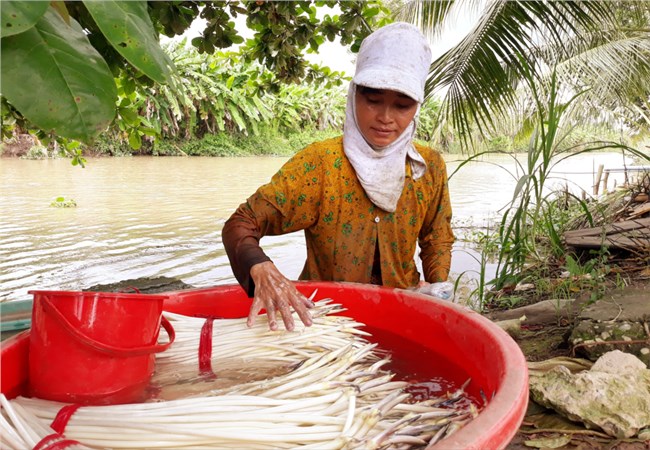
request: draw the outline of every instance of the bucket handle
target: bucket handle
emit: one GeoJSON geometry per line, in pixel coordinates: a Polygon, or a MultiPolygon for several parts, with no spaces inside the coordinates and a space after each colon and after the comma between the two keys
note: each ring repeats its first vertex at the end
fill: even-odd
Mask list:
{"type": "Polygon", "coordinates": [[[50,314],[72,335],[78,340],[91,348],[110,355],[123,357],[142,356],[162,352],[171,346],[175,339],[175,331],[172,325],[165,316],[161,316],[161,324],[167,333],[169,338],[168,343],[128,348],[118,347],[99,342],[92,338],[86,335],[68,321],[68,319],[57,309],[48,296],[43,296],[41,299],[45,311],[50,314]]]}

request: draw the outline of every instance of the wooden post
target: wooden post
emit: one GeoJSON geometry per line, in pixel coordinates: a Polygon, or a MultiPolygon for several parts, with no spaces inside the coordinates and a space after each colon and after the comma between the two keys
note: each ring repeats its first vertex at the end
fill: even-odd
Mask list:
{"type": "Polygon", "coordinates": [[[602,165],[599,165],[597,173],[595,182],[593,186],[593,195],[597,196],[599,191],[599,187],[604,167],[604,165],[600,164],[602,165]]]}
{"type": "Polygon", "coordinates": [[[607,186],[609,174],[609,171],[605,171],[603,179],[603,192],[605,195],[608,191],[607,186]]]}

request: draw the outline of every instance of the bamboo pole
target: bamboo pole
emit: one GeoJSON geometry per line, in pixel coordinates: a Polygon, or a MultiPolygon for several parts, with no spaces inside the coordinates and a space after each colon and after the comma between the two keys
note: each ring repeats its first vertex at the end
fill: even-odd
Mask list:
{"type": "Polygon", "coordinates": [[[593,186],[593,192],[594,196],[597,196],[599,192],[599,184],[600,186],[601,178],[603,173],[604,165],[602,165],[602,164],[598,166],[598,169],[595,182],[593,186]]]}
{"type": "Polygon", "coordinates": [[[607,187],[609,174],[609,171],[605,171],[603,181],[603,192],[605,195],[608,191],[607,187]]]}

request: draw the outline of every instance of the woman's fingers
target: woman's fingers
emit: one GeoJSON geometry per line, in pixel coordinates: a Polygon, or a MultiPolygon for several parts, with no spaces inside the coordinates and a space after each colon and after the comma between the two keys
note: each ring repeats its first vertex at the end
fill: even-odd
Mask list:
{"type": "MultiPolygon", "coordinates": [[[[288,331],[292,331],[295,325],[290,307],[288,302],[282,300],[278,300],[278,308],[282,317],[285,327],[288,331]]],[[[277,330],[277,323],[276,328],[277,330]]]]}
{"type": "Polygon", "coordinates": [[[311,315],[308,309],[313,307],[314,303],[296,290],[296,292],[299,296],[299,300],[293,303],[294,309],[305,326],[311,326],[313,322],[312,321],[311,315]]]}
{"type": "Polygon", "coordinates": [[[272,301],[267,300],[266,303],[266,307],[268,322],[270,330],[275,331],[279,328],[278,327],[276,316],[276,310],[275,306],[272,301]]]}
{"type": "Polygon", "coordinates": [[[264,306],[266,310],[270,329],[274,331],[278,329],[277,313],[279,313],[287,330],[291,331],[295,328],[295,324],[291,307],[295,310],[302,322],[308,327],[313,323],[308,309],[314,304],[296,289],[295,285],[282,275],[272,262],[268,261],[251,267],[251,276],[255,283],[255,297],[248,316],[247,325],[252,326],[255,322],[255,318],[264,306]]]}
{"type": "Polygon", "coordinates": [[[251,306],[248,317],[247,322],[247,326],[250,327],[254,326],[256,319],[257,315],[258,315],[262,308],[262,302],[256,295],[251,306]]]}

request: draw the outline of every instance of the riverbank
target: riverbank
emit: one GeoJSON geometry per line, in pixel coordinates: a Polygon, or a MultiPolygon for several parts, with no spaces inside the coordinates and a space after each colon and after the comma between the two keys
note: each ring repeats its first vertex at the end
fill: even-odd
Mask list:
{"type": "MultiPolygon", "coordinates": [[[[78,149],[83,157],[158,156],[208,156],[217,157],[240,156],[290,156],[311,143],[342,135],[342,128],[330,128],[326,129],[307,128],[296,131],[276,131],[265,129],[258,134],[210,133],[185,139],[144,139],[141,147],[137,149],[132,148],[127,140],[119,139],[109,135],[102,135],[91,145],[80,144],[78,149]]],[[[10,139],[3,139],[0,143],[0,157],[11,158],[41,159],[51,157],[59,157],[59,153],[66,154],[66,150],[54,142],[46,146],[33,135],[17,133],[10,139]]],[[[528,144],[525,138],[515,146],[503,137],[497,137],[473,149],[473,153],[488,152],[511,154],[526,153],[528,144]]],[[[469,157],[468,149],[462,147],[458,141],[445,143],[444,148],[439,145],[434,145],[436,149],[446,155],[457,155],[463,159],[469,157]]],[[[621,138],[609,133],[600,132],[592,135],[588,130],[583,130],[581,137],[585,143],[595,141],[617,142],[621,138]]],[[[640,148],[650,148],[650,136],[635,138],[633,144],[631,136],[627,138],[628,144],[640,148]]],[[[416,137],[415,141],[423,145],[433,145],[427,141],[416,137]]],[[[73,156],[67,152],[67,157],[73,156]]]]}
{"type": "MultiPolygon", "coordinates": [[[[499,323],[515,324],[510,333],[526,357],[531,375],[537,376],[535,383],[548,372],[562,366],[573,373],[588,376],[591,365],[608,352],[620,351],[630,355],[650,369],[650,230],[645,224],[650,211],[650,202],[632,202],[628,208],[617,208],[609,223],[601,223],[600,243],[607,252],[609,273],[595,284],[590,279],[589,273],[571,275],[579,280],[582,276],[584,284],[574,283],[570,298],[537,298],[528,305],[516,308],[489,311],[485,316],[499,323]],[[616,230],[623,233],[617,240],[608,235],[606,230],[616,230]],[[631,222],[641,226],[637,230],[627,229],[622,225],[631,222]],[[621,248],[620,242],[625,242],[630,248],[621,248]],[[635,220],[635,211],[644,211],[635,220]]],[[[533,448],[555,448],[569,450],[606,448],[612,450],[647,450],[650,446],[646,431],[641,438],[636,435],[626,439],[609,435],[597,427],[586,425],[574,416],[571,421],[562,409],[572,407],[572,401],[567,397],[552,410],[535,402],[531,393],[529,407],[521,427],[507,450],[521,450],[533,448]]],[[[635,414],[630,409],[636,400],[629,399],[629,404],[621,404],[623,413],[617,413],[613,405],[603,406],[608,394],[599,390],[601,397],[599,402],[603,420],[608,421],[606,411],[611,411],[612,421],[624,414],[635,414]]],[[[635,391],[632,395],[647,396],[647,393],[635,391]]],[[[539,283],[558,283],[553,278],[539,283]]],[[[637,191],[631,196],[648,194],[637,191]]],[[[588,247],[581,250],[588,252],[588,247]]]]}
{"type": "MultiPolygon", "coordinates": [[[[174,156],[178,157],[197,156],[223,157],[240,156],[290,156],[311,143],[340,135],[343,131],[335,129],[320,130],[306,129],[296,132],[276,132],[268,131],[255,135],[246,136],[226,133],[206,134],[202,136],[184,140],[162,139],[146,141],[144,145],[138,149],[132,149],[127,141],[122,141],[106,136],[101,136],[91,145],[80,145],[81,155],[86,158],[97,157],[152,156],[174,156]]],[[[0,146],[0,157],[34,159],[54,158],[59,156],[59,150],[66,151],[53,144],[46,147],[31,134],[19,134],[9,140],[4,140],[0,146]]]]}
{"type": "MultiPolygon", "coordinates": [[[[513,333],[513,337],[526,357],[531,374],[543,373],[559,366],[567,367],[574,373],[588,370],[601,354],[614,350],[639,355],[647,360],[650,346],[650,335],[643,335],[634,340],[624,334],[623,338],[603,331],[603,327],[612,330],[629,330],[635,325],[647,331],[650,308],[650,269],[629,280],[628,286],[609,288],[600,300],[591,303],[589,292],[578,293],[572,302],[561,304],[549,298],[547,304],[540,304],[489,314],[490,318],[497,321],[526,317],[518,331],[513,333]],[[576,330],[587,328],[602,331],[591,341],[575,342],[576,330]]],[[[609,436],[602,431],[568,419],[554,410],[545,408],[531,398],[527,412],[516,436],[506,450],[529,450],[533,448],[554,448],[566,450],[602,449],[619,450],[647,450],[650,444],[649,440],[637,438],[621,439],[609,436]]]]}

